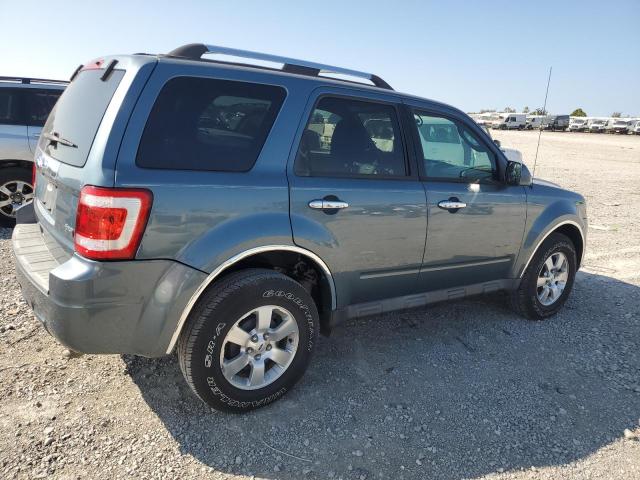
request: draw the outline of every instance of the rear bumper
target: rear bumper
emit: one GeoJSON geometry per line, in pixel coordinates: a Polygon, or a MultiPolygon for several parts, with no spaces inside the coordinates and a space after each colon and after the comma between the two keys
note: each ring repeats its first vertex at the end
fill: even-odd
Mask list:
{"type": "Polygon", "coordinates": [[[48,332],[64,345],[73,350],[86,353],[134,354],[153,357],[165,354],[183,309],[197,288],[207,278],[204,273],[173,261],[161,260],[110,262],[94,262],[78,256],[61,256],[41,232],[39,224],[18,224],[14,229],[12,240],[16,266],[16,273],[24,297],[48,332]]]}

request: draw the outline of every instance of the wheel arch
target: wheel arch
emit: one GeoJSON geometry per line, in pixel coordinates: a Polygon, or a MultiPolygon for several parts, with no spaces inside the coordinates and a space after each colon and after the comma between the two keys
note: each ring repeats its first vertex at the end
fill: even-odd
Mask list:
{"type": "Polygon", "coordinates": [[[581,226],[576,221],[570,220],[565,220],[551,227],[545,234],[541,235],[529,256],[527,261],[522,268],[518,276],[522,278],[530,263],[544,241],[553,233],[561,233],[568,237],[572,242],[576,250],[577,258],[577,264],[579,269],[583,259],[586,242],[586,238],[581,226]]]}
{"type": "Polygon", "coordinates": [[[329,321],[332,311],[336,309],[337,302],[334,278],[326,263],[316,254],[306,249],[291,245],[266,245],[248,249],[233,256],[215,268],[195,291],[181,314],[178,324],[167,349],[167,354],[171,353],[177,343],[191,311],[205,291],[222,278],[234,272],[249,268],[267,268],[284,274],[300,282],[310,293],[314,299],[320,315],[321,325],[321,330],[324,334],[329,332],[329,321]],[[313,282],[314,274],[317,281],[313,282]]]}

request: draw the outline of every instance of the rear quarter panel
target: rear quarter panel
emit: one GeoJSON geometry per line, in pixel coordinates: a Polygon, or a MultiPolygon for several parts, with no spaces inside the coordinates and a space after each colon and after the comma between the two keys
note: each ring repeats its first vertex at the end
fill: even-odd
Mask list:
{"type": "Polygon", "coordinates": [[[154,198],[152,210],[137,256],[141,259],[173,259],[208,273],[226,260],[252,247],[268,245],[293,245],[289,214],[289,194],[286,173],[286,164],[293,138],[311,88],[307,83],[291,76],[281,76],[231,67],[220,67],[201,62],[161,60],[141,95],[129,122],[117,161],[116,186],[151,188],[154,198]],[[254,167],[249,172],[239,173],[204,171],[146,169],[135,166],[135,159],[138,147],[148,116],[159,93],[168,80],[181,76],[194,76],[269,84],[282,86],[288,93],[254,167]]]}
{"type": "Polygon", "coordinates": [[[36,149],[38,168],[36,179],[36,197],[41,199],[41,191],[49,180],[54,182],[58,189],[56,205],[55,219],[47,218],[40,208],[35,208],[38,219],[60,245],[68,251],[73,251],[73,231],[75,225],[77,206],[80,191],[84,185],[92,185],[110,187],[114,186],[114,176],[116,159],[126,126],[134,106],[156,63],[155,59],[145,57],[121,56],[119,57],[104,57],[106,65],[112,60],[119,60],[115,68],[125,70],[125,74],[116,89],[93,139],[85,165],[80,167],[67,164],[43,155],[39,160],[42,150],[36,149]]]}

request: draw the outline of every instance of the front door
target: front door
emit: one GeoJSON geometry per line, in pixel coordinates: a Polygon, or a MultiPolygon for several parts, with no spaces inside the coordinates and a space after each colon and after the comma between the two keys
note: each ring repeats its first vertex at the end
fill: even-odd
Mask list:
{"type": "Polygon", "coordinates": [[[410,161],[397,107],[392,97],[373,93],[364,98],[359,93],[357,98],[346,94],[349,90],[341,89],[323,89],[316,94],[302,130],[295,158],[289,169],[291,223],[295,243],[317,254],[327,263],[335,279],[338,306],[372,301],[414,293],[419,290],[418,277],[424,251],[427,217],[424,190],[410,161]]]}
{"type": "Polygon", "coordinates": [[[500,180],[506,161],[481,130],[462,117],[413,108],[412,113],[415,124],[414,136],[426,192],[429,223],[424,260],[419,280],[425,290],[438,290],[508,278],[522,241],[526,217],[526,200],[524,187],[507,185],[500,180]]]}

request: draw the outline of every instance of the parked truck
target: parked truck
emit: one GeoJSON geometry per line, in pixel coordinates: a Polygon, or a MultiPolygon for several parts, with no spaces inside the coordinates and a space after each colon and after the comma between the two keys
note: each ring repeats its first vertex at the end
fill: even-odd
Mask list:
{"type": "Polygon", "coordinates": [[[632,125],[634,123],[632,119],[613,118],[606,126],[604,130],[608,133],[613,133],[624,134],[628,133],[629,129],[632,125]]]}
{"type": "Polygon", "coordinates": [[[589,119],[586,117],[571,117],[569,123],[567,130],[571,132],[583,132],[587,130],[588,126],[589,119]]]}
{"type": "Polygon", "coordinates": [[[548,115],[542,122],[541,127],[543,130],[547,130],[556,131],[556,130],[563,131],[567,129],[569,125],[570,119],[569,115],[548,115]]]}
{"type": "Polygon", "coordinates": [[[501,113],[498,117],[492,124],[492,128],[495,129],[505,130],[516,129],[521,130],[525,128],[527,123],[526,120],[526,114],[522,113],[501,113]]]}
{"type": "Polygon", "coordinates": [[[539,129],[542,124],[542,123],[546,116],[542,115],[527,115],[526,120],[526,124],[525,128],[531,130],[535,129],[539,129]]]}
{"type": "Polygon", "coordinates": [[[609,120],[605,118],[595,118],[597,119],[592,119],[590,123],[589,122],[588,131],[591,133],[603,133],[605,130],[609,120]]]}

